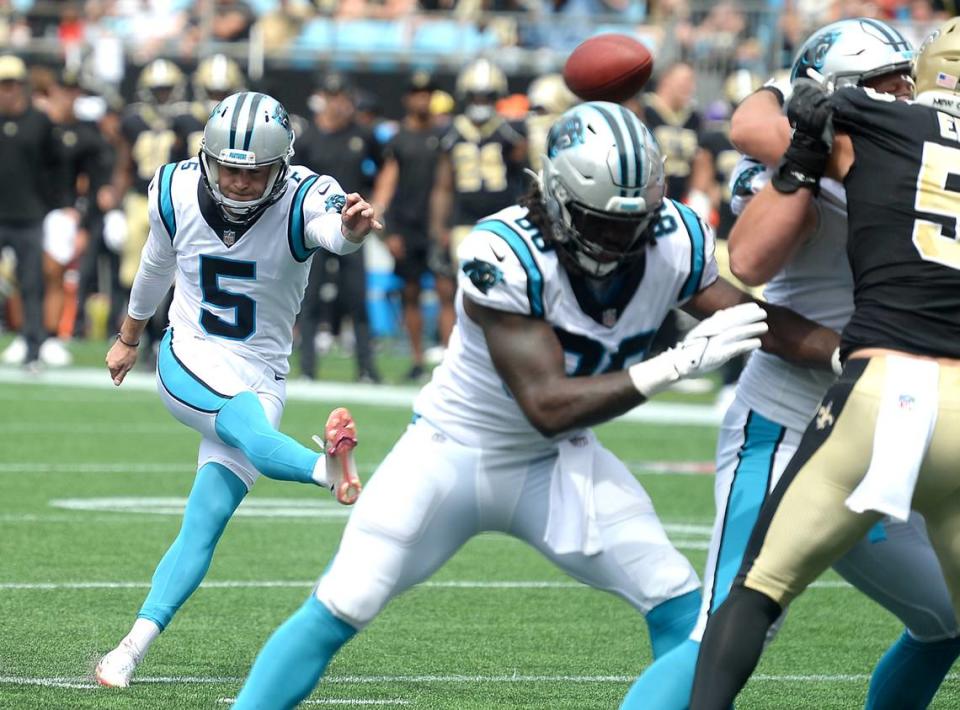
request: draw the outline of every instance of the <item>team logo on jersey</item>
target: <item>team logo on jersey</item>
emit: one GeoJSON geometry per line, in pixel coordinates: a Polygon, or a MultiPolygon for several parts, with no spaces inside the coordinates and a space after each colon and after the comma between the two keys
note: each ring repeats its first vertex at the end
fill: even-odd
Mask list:
{"type": "Polygon", "coordinates": [[[548,135],[547,148],[548,155],[551,159],[556,156],[560,151],[584,144],[584,133],[583,124],[579,116],[571,116],[555,124],[551,129],[548,135]]]}
{"type": "Polygon", "coordinates": [[[832,412],[832,401],[819,408],[816,418],[816,426],[818,430],[822,430],[834,424],[835,418],[832,412]]]}
{"type": "Polygon", "coordinates": [[[461,268],[477,289],[484,294],[488,293],[490,289],[503,280],[503,273],[500,268],[488,262],[474,259],[470,261],[464,262],[461,268]]]}
{"type": "Polygon", "coordinates": [[[764,172],[766,166],[759,164],[750,167],[742,171],[738,176],[734,184],[732,193],[737,196],[747,196],[752,194],[751,183],[756,176],[764,172]]]}
{"type": "Polygon", "coordinates": [[[325,205],[326,212],[342,213],[344,206],[345,208],[346,199],[344,194],[333,194],[326,198],[325,205]]]}
{"type": "Polygon", "coordinates": [[[225,246],[229,247],[233,246],[236,242],[236,231],[228,229],[222,232],[222,240],[225,246]]]}

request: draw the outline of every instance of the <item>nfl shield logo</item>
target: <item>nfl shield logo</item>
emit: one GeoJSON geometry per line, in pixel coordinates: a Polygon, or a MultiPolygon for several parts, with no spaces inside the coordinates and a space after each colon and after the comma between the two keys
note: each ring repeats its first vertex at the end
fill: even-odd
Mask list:
{"type": "Polygon", "coordinates": [[[615,309],[608,309],[603,311],[602,315],[602,319],[603,325],[607,327],[611,327],[615,325],[617,320],[617,313],[615,309]]]}
{"type": "Polygon", "coordinates": [[[222,240],[224,244],[228,247],[233,246],[236,241],[236,234],[234,230],[224,230],[222,236],[222,240]]]}

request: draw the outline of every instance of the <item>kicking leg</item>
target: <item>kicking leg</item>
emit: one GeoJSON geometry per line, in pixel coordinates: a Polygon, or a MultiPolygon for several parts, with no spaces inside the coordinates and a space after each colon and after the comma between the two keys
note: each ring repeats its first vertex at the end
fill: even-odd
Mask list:
{"type": "Polygon", "coordinates": [[[458,550],[461,545],[479,531],[475,480],[480,458],[479,453],[453,443],[421,421],[406,432],[371,479],[350,518],[336,556],[306,603],[276,631],[258,655],[234,707],[238,710],[257,708],[291,708],[310,694],[338,649],[374,618],[390,599],[429,577],[458,550]]]}
{"type": "Polygon", "coordinates": [[[161,560],[154,574],[150,591],[130,632],[115,650],[106,655],[97,666],[96,677],[101,684],[113,687],[127,687],[135,668],[142,660],[153,640],[169,623],[179,608],[198,587],[209,567],[215,547],[233,513],[246,494],[247,487],[236,475],[220,464],[208,463],[199,470],[185,508],[181,531],[161,560]]]}

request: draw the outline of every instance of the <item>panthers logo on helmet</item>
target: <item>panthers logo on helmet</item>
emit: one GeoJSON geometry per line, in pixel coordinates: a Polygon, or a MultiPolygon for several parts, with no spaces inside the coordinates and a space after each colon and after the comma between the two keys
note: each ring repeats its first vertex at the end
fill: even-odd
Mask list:
{"type": "Polygon", "coordinates": [[[289,131],[291,127],[290,121],[288,113],[282,105],[278,103],[275,108],[273,115],[273,119],[283,127],[289,131]]]}
{"type": "Polygon", "coordinates": [[[807,70],[812,69],[821,72],[827,54],[840,35],[840,31],[830,31],[823,34],[810,43],[808,48],[798,59],[791,76],[791,81],[801,78],[808,78],[807,70]]]}
{"type": "Polygon", "coordinates": [[[548,157],[554,158],[560,151],[584,144],[584,135],[583,122],[577,114],[562,119],[554,124],[549,133],[547,147],[548,157]]]}

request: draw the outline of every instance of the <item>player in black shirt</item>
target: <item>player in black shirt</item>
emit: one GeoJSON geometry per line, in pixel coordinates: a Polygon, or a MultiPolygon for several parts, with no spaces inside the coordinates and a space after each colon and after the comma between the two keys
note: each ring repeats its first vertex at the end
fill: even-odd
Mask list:
{"type": "MultiPolygon", "coordinates": [[[[358,381],[377,383],[381,379],[375,366],[366,304],[366,274],[363,250],[342,256],[322,250],[314,258],[300,316],[300,345],[302,374],[312,380],[316,375],[316,351],[314,340],[319,323],[325,323],[335,332],[343,316],[350,317],[354,330],[358,381]]],[[[355,122],[352,87],[347,78],[339,74],[328,74],[322,78],[319,88],[320,110],[302,137],[297,139],[294,163],[306,166],[319,174],[334,176],[345,190],[367,193],[382,162],[380,148],[371,131],[355,122]]]]}
{"type": "MultiPolygon", "coordinates": [[[[438,163],[431,202],[430,229],[439,246],[438,257],[433,264],[437,280],[437,291],[443,308],[452,308],[453,301],[456,249],[477,221],[516,202],[523,190],[522,170],[526,163],[526,143],[524,137],[502,117],[496,113],[495,102],[507,92],[506,76],[496,65],[485,59],[479,59],[466,66],[457,78],[457,95],[463,106],[463,113],[456,116],[441,140],[441,156],[438,163]]],[[[446,345],[453,324],[442,324],[440,335],[442,343],[446,345]]]]}
{"type": "MultiPolygon", "coordinates": [[[[411,76],[404,99],[406,114],[397,132],[386,146],[384,164],[377,181],[372,203],[386,209],[386,244],[395,260],[395,272],[403,281],[402,299],[404,324],[410,340],[413,362],[407,379],[418,379],[424,374],[422,337],[423,321],[420,303],[421,277],[429,271],[428,258],[430,247],[428,218],[429,214],[429,199],[440,149],[440,133],[433,124],[430,106],[434,85],[429,74],[418,72],[411,76]]],[[[440,312],[440,331],[450,331],[454,318],[452,304],[447,304],[440,312]]]]}
{"type": "Polygon", "coordinates": [[[692,167],[700,146],[702,123],[701,115],[693,109],[695,82],[693,68],[686,63],[678,62],[665,69],[653,92],[644,94],[643,119],[655,136],[665,158],[664,166],[667,184],[667,196],[676,200],[684,200],[689,190],[692,167]]]}
{"type": "Polygon", "coordinates": [[[17,278],[23,303],[24,319],[22,330],[23,339],[15,341],[4,354],[3,359],[12,362],[21,361],[28,366],[38,360],[40,347],[45,337],[42,315],[43,284],[42,265],[43,220],[49,209],[61,206],[62,197],[59,193],[63,184],[59,159],[60,151],[52,123],[45,114],[32,107],[26,90],[27,70],[22,60],[12,55],[0,56],[0,179],[0,248],[10,245],[15,251],[17,258],[17,278]]]}
{"type": "MultiPolygon", "coordinates": [[[[726,601],[708,623],[699,658],[690,710],[728,709],[758,662],[768,629],[795,597],[885,515],[905,520],[913,507],[923,515],[955,606],[960,605],[960,487],[956,466],[960,458],[960,251],[957,240],[960,203],[960,18],[953,18],[925,43],[915,63],[917,102],[898,102],[878,92],[898,93],[893,86],[840,89],[830,97],[814,82],[797,83],[787,112],[797,131],[767,189],[779,191],[785,216],[802,220],[823,174],[845,181],[849,218],[848,253],[854,277],[854,315],[842,334],[841,351],[846,363],[839,381],[827,392],[794,457],[761,512],[739,575],[726,601]]],[[[891,76],[887,81],[909,85],[910,78],[891,76]]]]}

